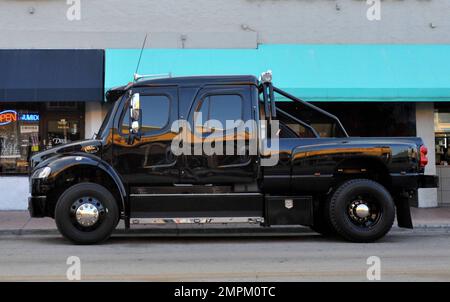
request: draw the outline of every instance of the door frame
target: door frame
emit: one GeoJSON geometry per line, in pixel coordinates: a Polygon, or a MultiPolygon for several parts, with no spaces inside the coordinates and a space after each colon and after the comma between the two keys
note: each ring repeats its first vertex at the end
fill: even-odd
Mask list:
{"type": "MultiPolygon", "coordinates": [[[[171,133],[171,124],[179,118],[179,109],[178,111],[179,95],[178,86],[156,86],[132,88],[131,93],[140,93],[141,96],[165,96],[170,100],[169,115],[169,119],[166,125],[161,129],[145,133],[143,133],[141,139],[134,142],[133,145],[128,145],[129,148],[132,149],[141,144],[144,138],[171,133]],[[172,89],[175,91],[169,92],[163,92],[168,89],[172,89]]],[[[118,169],[117,154],[119,146],[127,144],[128,138],[128,134],[122,132],[121,129],[123,119],[124,119],[128,109],[128,102],[130,95],[130,91],[127,91],[120,101],[118,109],[113,118],[113,139],[111,147],[111,165],[116,169],[118,169]]],[[[149,169],[163,169],[169,167],[175,167],[178,169],[178,173],[176,182],[178,182],[180,177],[180,159],[176,157],[173,165],[150,165],[143,168],[149,169]]],[[[125,182],[129,191],[136,186],[155,186],[151,183],[138,184],[136,183],[130,183],[125,176],[125,182]]]]}
{"type": "MultiPolygon", "coordinates": [[[[194,115],[200,104],[208,97],[216,95],[237,95],[241,97],[242,101],[242,110],[241,117],[244,122],[248,120],[252,119],[258,122],[260,120],[255,116],[254,103],[254,96],[251,85],[208,85],[203,87],[198,91],[187,112],[187,122],[193,130],[195,126],[194,115]],[[245,103],[249,100],[249,104],[245,103]]],[[[183,164],[181,178],[181,183],[185,184],[202,185],[206,184],[221,185],[230,185],[238,183],[253,183],[259,174],[259,149],[257,146],[257,155],[250,155],[247,162],[226,165],[222,165],[220,169],[222,169],[218,176],[215,175],[216,179],[221,177],[220,174],[227,174],[230,169],[246,169],[248,173],[251,169],[254,176],[244,175],[241,173],[236,173],[233,177],[236,181],[220,180],[211,181],[211,177],[206,180],[197,180],[196,176],[190,173],[191,168],[189,166],[190,157],[195,155],[182,154],[183,164]]],[[[258,127],[255,127],[253,134],[253,139],[258,139],[258,127]]],[[[209,135],[201,135],[201,139],[203,140],[209,135]]],[[[208,167],[203,170],[208,170],[208,167]]]]}

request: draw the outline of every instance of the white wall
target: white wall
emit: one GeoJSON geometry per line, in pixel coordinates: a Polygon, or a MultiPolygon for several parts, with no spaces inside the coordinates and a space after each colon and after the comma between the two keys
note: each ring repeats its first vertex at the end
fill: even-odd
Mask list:
{"type": "Polygon", "coordinates": [[[90,139],[88,138],[92,138],[95,133],[97,133],[102,123],[104,115],[103,113],[102,104],[98,102],[86,102],[85,107],[85,138],[90,139]]]}
{"type": "Polygon", "coordinates": [[[69,21],[67,14],[69,7],[65,1],[46,0],[24,1],[0,0],[0,48],[140,48],[145,32],[152,33],[148,42],[148,47],[182,47],[191,48],[256,47],[257,43],[340,43],[344,44],[373,43],[399,44],[406,43],[450,43],[450,0],[393,0],[381,1],[380,21],[368,21],[367,16],[368,6],[365,0],[183,0],[81,0],[80,21],[69,21]],[[183,34],[187,38],[184,44],[180,38],[183,34]]]}
{"type": "Polygon", "coordinates": [[[28,206],[29,185],[27,176],[0,176],[0,188],[1,192],[0,203],[0,210],[26,210],[28,206]]]}
{"type": "MultiPolygon", "coordinates": [[[[435,146],[434,119],[434,103],[416,103],[416,120],[417,136],[422,138],[426,147],[429,149],[428,158],[429,162],[425,169],[425,174],[432,175],[436,175],[436,162],[434,146],[435,146]]],[[[438,192],[436,188],[419,189],[418,195],[418,199],[419,207],[435,207],[438,205],[437,192],[438,192]]]]}

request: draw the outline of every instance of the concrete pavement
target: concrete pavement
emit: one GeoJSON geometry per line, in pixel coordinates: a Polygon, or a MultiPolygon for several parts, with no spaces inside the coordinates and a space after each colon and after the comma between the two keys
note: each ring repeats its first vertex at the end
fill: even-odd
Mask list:
{"type": "Polygon", "coordinates": [[[289,237],[268,236],[231,238],[227,236],[194,238],[186,237],[164,237],[131,236],[116,234],[103,244],[90,246],[75,246],[57,235],[40,235],[2,236],[0,247],[0,281],[67,281],[66,274],[73,266],[73,256],[77,257],[81,274],[81,281],[261,281],[367,281],[367,273],[373,271],[373,256],[378,257],[381,281],[450,281],[450,235],[445,229],[426,230],[422,229],[411,230],[395,229],[377,243],[363,244],[355,244],[332,238],[326,238],[311,232],[289,237]]]}
{"type": "MultiPolygon", "coordinates": [[[[50,218],[30,218],[27,211],[0,211],[0,235],[10,235],[52,234],[56,234],[57,232],[54,220],[50,218]]],[[[195,226],[181,226],[151,226],[151,229],[144,226],[134,227],[142,231],[158,234],[166,233],[175,235],[180,234],[185,234],[192,235],[196,233],[200,234],[205,233],[219,231],[231,232],[236,234],[243,233],[263,232],[276,233],[282,232],[293,233],[301,233],[303,228],[293,227],[269,229],[262,229],[257,226],[247,225],[243,225],[236,229],[221,225],[195,226]]],[[[448,208],[411,208],[412,215],[415,228],[423,229],[427,228],[430,229],[439,228],[450,229],[450,207],[448,208]]],[[[123,233],[123,223],[121,222],[117,229],[117,233],[123,233]]]]}
{"type": "Polygon", "coordinates": [[[148,229],[142,228],[126,233],[121,226],[109,240],[102,244],[90,246],[80,246],[72,245],[58,234],[53,219],[31,219],[25,211],[0,212],[0,281],[67,281],[68,257],[75,256],[81,260],[81,280],[90,281],[367,281],[368,257],[375,256],[381,260],[381,281],[450,281],[450,208],[417,209],[413,207],[412,214],[416,228],[412,230],[395,228],[379,241],[368,244],[354,244],[335,238],[325,238],[303,227],[279,228],[266,229],[244,224],[238,228],[220,225],[170,226],[153,226],[148,229]]]}

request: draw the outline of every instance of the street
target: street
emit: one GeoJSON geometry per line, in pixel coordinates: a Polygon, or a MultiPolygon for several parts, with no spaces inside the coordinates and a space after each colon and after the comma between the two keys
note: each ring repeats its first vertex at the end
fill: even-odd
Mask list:
{"type": "Polygon", "coordinates": [[[224,235],[197,237],[166,237],[116,234],[103,245],[85,246],[72,245],[58,235],[22,235],[18,236],[6,235],[0,237],[0,281],[67,281],[66,272],[70,265],[66,264],[68,256],[76,256],[80,258],[81,281],[338,281],[367,281],[368,257],[377,256],[381,261],[381,281],[450,281],[450,237],[447,229],[430,229],[404,230],[394,229],[380,242],[369,244],[354,244],[335,239],[327,239],[306,230],[301,234],[293,236],[264,236],[244,237],[224,235]]]}

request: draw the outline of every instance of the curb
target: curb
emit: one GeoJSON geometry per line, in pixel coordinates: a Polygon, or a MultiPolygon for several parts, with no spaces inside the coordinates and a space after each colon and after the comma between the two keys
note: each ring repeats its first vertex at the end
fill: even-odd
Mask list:
{"type": "MultiPolygon", "coordinates": [[[[158,236],[215,236],[219,235],[234,236],[271,236],[275,235],[280,236],[293,236],[308,233],[314,233],[307,227],[287,227],[265,228],[240,227],[238,228],[166,228],[131,229],[127,230],[123,229],[116,229],[113,233],[113,235],[135,235],[158,236]]],[[[11,229],[9,230],[0,230],[0,236],[4,235],[5,236],[39,235],[58,235],[60,234],[57,229],[11,229]]]]}
{"type": "MultiPolygon", "coordinates": [[[[128,230],[122,229],[118,229],[113,232],[113,235],[143,235],[152,237],[165,236],[193,236],[219,236],[223,235],[235,237],[256,236],[297,236],[303,234],[315,234],[315,232],[306,227],[276,227],[268,228],[256,227],[252,228],[250,227],[239,228],[191,228],[164,228],[132,229],[128,230]]],[[[0,230],[0,236],[15,236],[38,235],[44,236],[55,235],[59,235],[58,229],[10,229],[8,230],[0,230]]],[[[450,224],[417,224],[412,231],[414,230],[427,231],[441,231],[450,232],[450,224]]],[[[409,230],[396,227],[393,227],[392,230],[409,230]]]]}
{"type": "Polygon", "coordinates": [[[435,230],[433,229],[439,230],[437,229],[444,230],[450,230],[450,224],[419,224],[416,226],[414,226],[414,229],[429,230],[435,230]]]}

